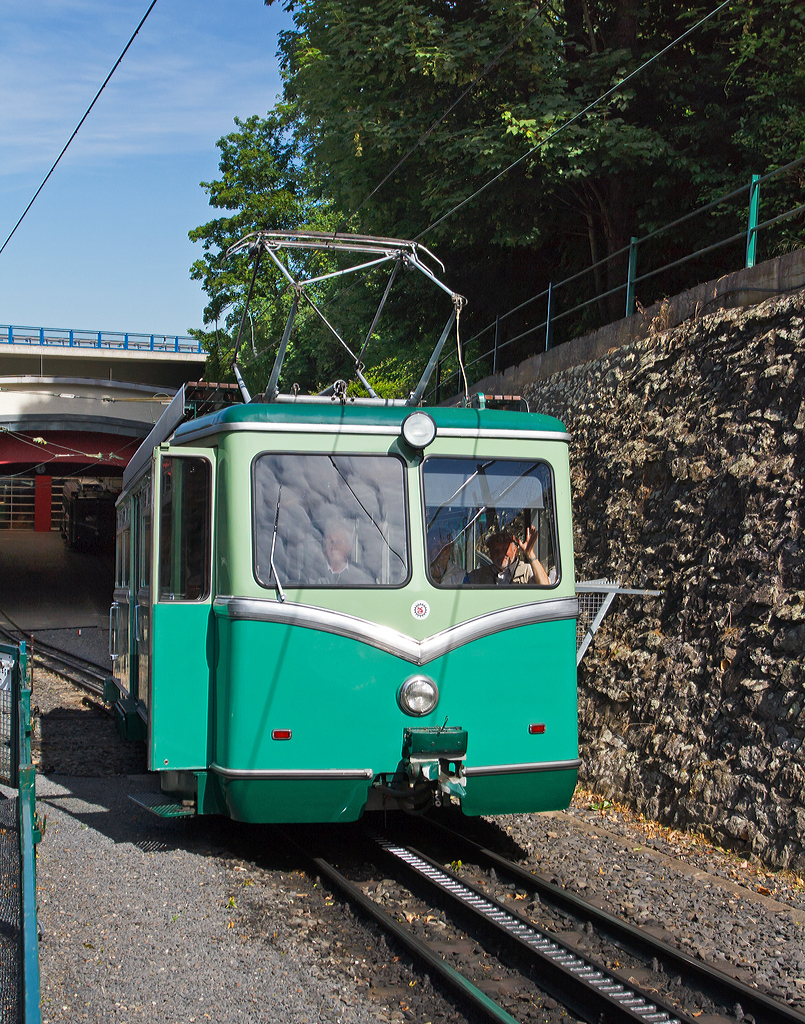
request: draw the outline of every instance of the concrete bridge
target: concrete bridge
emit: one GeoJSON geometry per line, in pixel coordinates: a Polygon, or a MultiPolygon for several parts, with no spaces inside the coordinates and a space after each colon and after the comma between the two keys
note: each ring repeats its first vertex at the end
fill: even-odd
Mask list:
{"type": "Polygon", "coordinates": [[[77,478],[115,486],[127,463],[182,383],[201,379],[206,355],[191,337],[9,326],[0,324],[0,530],[15,529],[45,531],[61,529],[62,490],[66,480],[77,478]]]}
{"type": "Polygon", "coordinates": [[[0,374],[81,377],[156,385],[176,389],[189,380],[201,376],[206,356],[198,341],[188,336],[150,335],[138,333],[0,325],[0,374]]]}

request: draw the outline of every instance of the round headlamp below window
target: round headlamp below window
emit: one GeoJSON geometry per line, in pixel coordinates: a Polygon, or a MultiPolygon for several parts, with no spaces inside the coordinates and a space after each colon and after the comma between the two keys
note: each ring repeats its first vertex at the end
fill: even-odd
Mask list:
{"type": "Polygon", "coordinates": [[[426,716],[436,707],[439,697],[438,689],[434,681],[424,675],[415,675],[405,680],[398,691],[397,698],[401,710],[407,714],[418,717],[426,716]]]}
{"type": "Polygon", "coordinates": [[[421,450],[428,446],[434,439],[436,435],[436,424],[429,414],[420,410],[408,414],[402,425],[402,436],[404,440],[412,449],[421,450]]]}

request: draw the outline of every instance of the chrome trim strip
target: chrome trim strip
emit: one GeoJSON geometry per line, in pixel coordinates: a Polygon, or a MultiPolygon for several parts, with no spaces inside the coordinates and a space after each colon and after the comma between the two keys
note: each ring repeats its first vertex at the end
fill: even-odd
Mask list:
{"type": "Polygon", "coordinates": [[[582,762],[580,758],[570,760],[558,761],[481,766],[474,767],[464,766],[465,777],[515,774],[516,773],[529,773],[550,771],[575,770],[579,768],[582,762]]]}
{"type": "Polygon", "coordinates": [[[210,766],[210,770],[227,780],[271,780],[275,781],[292,780],[356,780],[371,779],[375,776],[373,769],[328,769],[324,770],[302,769],[244,770],[225,768],[213,762],[210,766]]]}
{"type": "MultiPolygon", "coordinates": [[[[184,428],[177,432],[177,443],[194,443],[204,437],[233,432],[309,434],[347,434],[369,436],[401,436],[401,425],[374,425],[345,423],[329,424],[275,422],[271,423],[242,423],[206,425],[195,430],[184,428]]],[[[436,437],[459,438],[543,440],[569,442],[571,434],[552,431],[507,429],[494,431],[487,429],[438,427],[436,437]]]]}
{"type": "Polygon", "coordinates": [[[451,627],[421,641],[393,629],[349,614],[315,606],[264,599],[221,596],[215,599],[213,607],[216,614],[233,619],[263,621],[298,626],[335,634],[367,644],[418,666],[424,665],[466,644],[500,631],[541,622],[574,619],[579,614],[577,597],[553,598],[490,612],[451,627]]]}
{"type": "Polygon", "coordinates": [[[557,441],[570,442],[571,436],[569,432],[550,431],[505,429],[493,431],[489,430],[480,430],[469,428],[440,428],[436,437],[471,437],[501,439],[514,439],[557,441]]]}

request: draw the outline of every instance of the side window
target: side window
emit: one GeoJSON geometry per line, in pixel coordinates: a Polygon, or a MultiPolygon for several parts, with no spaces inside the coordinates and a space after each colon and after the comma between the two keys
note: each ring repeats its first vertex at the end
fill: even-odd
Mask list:
{"type": "Polygon", "coordinates": [[[151,486],[149,482],[139,494],[140,527],[139,536],[139,556],[137,572],[139,590],[148,590],[150,586],[151,554],[151,486]]]}
{"type": "Polygon", "coordinates": [[[210,593],[211,483],[210,463],[206,459],[193,457],[164,457],[162,462],[160,502],[159,600],[199,600],[207,597],[210,593]]]}
{"type": "Polygon", "coordinates": [[[266,453],[255,460],[253,470],[253,517],[255,576],[263,587],[286,586],[394,587],[403,585],[409,576],[404,462],[395,456],[266,453]]]}
{"type": "Polygon", "coordinates": [[[506,586],[526,583],[546,587],[553,586],[559,578],[553,475],[549,465],[541,461],[431,457],[423,463],[423,483],[427,536],[428,576],[435,586],[506,586]]]}
{"type": "Polygon", "coordinates": [[[131,526],[130,505],[127,504],[117,510],[116,549],[116,586],[122,588],[128,588],[130,581],[131,526]]]}

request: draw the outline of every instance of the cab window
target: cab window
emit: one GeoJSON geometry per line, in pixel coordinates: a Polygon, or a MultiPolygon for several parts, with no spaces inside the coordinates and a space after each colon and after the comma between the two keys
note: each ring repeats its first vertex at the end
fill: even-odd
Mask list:
{"type": "Polygon", "coordinates": [[[395,456],[272,453],[258,456],[253,465],[254,570],[257,581],[264,587],[285,586],[396,587],[404,584],[409,574],[404,463],[395,456]]]}
{"type": "Polygon", "coordinates": [[[432,457],[425,460],[422,471],[426,529],[428,576],[433,585],[441,587],[515,586],[525,584],[546,587],[553,586],[559,578],[553,474],[545,461],[432,457]]]}

